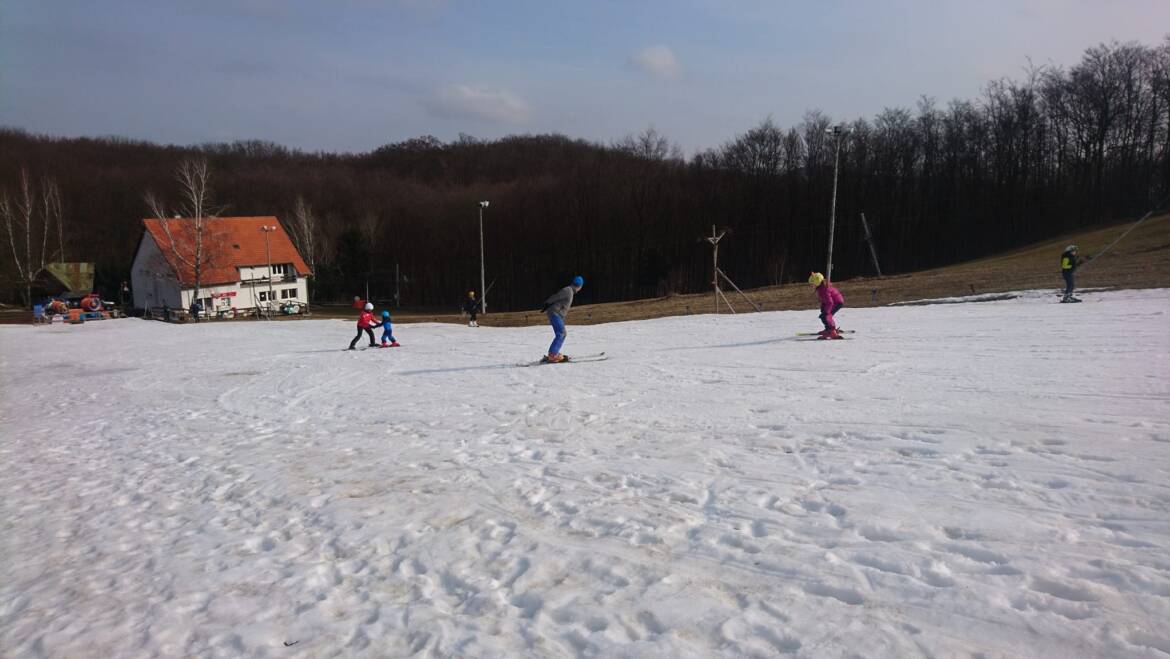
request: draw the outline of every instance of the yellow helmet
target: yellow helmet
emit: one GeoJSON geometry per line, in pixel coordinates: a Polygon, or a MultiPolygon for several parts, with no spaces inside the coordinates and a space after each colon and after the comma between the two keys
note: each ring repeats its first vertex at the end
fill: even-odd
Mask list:
{"type": "Polygon", "coordinates": [[[817,272],[812,272],[808,280],[808,283],[813,286],[817,286],[821,285],[824,281],[824,277],[821,273],[817,272]]]}

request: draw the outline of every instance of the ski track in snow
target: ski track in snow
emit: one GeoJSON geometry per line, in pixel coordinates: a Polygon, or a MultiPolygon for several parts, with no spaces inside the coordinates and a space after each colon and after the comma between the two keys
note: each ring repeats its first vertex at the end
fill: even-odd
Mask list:
{"type": "Polygon", "coordinates": [[[497,329],[425,324],[399,326],[403,349],[345,353],[351,322],[318,321],[177,326],[134,320],[48,328],[0,327],[0,514],[0,654],[16,657],[643,656],[1169,656],[1170,646],[1170,340],[1166,335],[1170,290],[1086,294],[1084,305],[1058,305],[1047,293],[983,304],[842,310],[854,341],[797,342],[793,332],[816,329],[816,311],[677,318],[570,328],[568,353],[608,352],[604,362],[519,369],[551,339],[548,328],[497,329]]]}

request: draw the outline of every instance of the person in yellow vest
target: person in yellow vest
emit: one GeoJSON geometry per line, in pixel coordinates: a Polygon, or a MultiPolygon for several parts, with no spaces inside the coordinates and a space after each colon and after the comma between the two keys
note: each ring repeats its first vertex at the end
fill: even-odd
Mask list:
{"type": "Polygon", "coordinates": [[[1075,287],[1075,282],[1074,278],[1077,267],[1087,261],[1079,257],[1078,252],[1078,247],[1075,245],[1068,245],[1061,256],[1061,270],[1062,276],[1065,282],[1065,288],[1064,295],[1061,300],[1062,303],[1079,302],[1082,301],[1072,295],[1075,287]]]}

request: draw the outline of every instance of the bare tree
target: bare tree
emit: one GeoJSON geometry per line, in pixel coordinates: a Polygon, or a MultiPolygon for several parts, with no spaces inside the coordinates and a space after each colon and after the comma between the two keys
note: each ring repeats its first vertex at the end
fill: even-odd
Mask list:
{"type": "Polygon", "coordinates": [[[637,135],[628,135],[612,144],[612,148],[643,159],[657,161],[672,160],[680,163],[683,159],[681,147],[677,144],[672,144],[667,137],[661,134],[651,125],[637,135]]]}
{"type": "Polygon", "coordinates": [[[21,168],[19,190],[15,198],[11,197],[7,189],[0,191],[0,214],[8,239],[19,280],[24,286],[25,302],[31,304],[31,286],[50,261],[63,255],[62,204],[59,189],[55,181],[46,177],[37,191],[31,182],[27,170],[21,168]],[[49,235],[56,224],[59,243],[55,251],[49,252],[49,235]]]}
{"type": "Polygon", "coordinates": [[[302,196],[298,195],[296,199],[290,224],[291,233],[296,246],[307,263],[311,272],[316,275],[316,266],[320,253],[321,248],[318,233],[319,219],[313,212],[311,207],[302,196]]]}
{"type": "MultiPolygon", "coordinates": [[[[199,300],[203,272],[213,266],[219,253],[218,246],[209,230],[208,221],[218,216],[222,209],[212,206],[211,173],[206,159],[182,161],[176,171],[176,177],[180,184],[180,201],[173,216],[167,212],[159,198],[149,191],[145,194],[145,200],[150,211],[160,222],[167,244],[159,245],[160,249],[180,265],[193,271],[194,287],[193,300],[199,300]]],[[[177,271],[176,276],[182,281],[177,271]]]]}

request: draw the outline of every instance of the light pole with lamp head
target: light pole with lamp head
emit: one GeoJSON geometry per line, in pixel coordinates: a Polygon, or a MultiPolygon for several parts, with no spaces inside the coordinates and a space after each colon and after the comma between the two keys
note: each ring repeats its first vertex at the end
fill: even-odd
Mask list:
{"type": "Polygon", "coordinates": [[[486,296],[486,281],[485,272],[484,249],[483,216],[484,209],[489,206],[490,201],[479,201],[479,211],[480,253],[481,259],[481,295],[480,299],[481,313],[486,315],[487,311],[486,296]]]}
{"type": "Polygon", "coordinates": [[[837,196],[839,165],[839,156],[841,140],[849,131],[843,123],[825,130],[826,134],[833,136],[835,140],[834,174],[829,233],[826,270],[825,275],[826,280],[831,280],[833,247],[835,228],[835,215],[837,196]]]}
{"type": "Polygon", "coordinates": [[[272,285],[272,266],[271,262],[269,234],[277,230],[277,226],[264,225],[259,228],[264,232],[266,248],[266,256],[268,268],[268,276],[267,274],[269,295],[267,309],[269,318],[271,318],[271,307],[274,300],[274,295],[272,285]]]}

